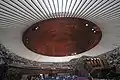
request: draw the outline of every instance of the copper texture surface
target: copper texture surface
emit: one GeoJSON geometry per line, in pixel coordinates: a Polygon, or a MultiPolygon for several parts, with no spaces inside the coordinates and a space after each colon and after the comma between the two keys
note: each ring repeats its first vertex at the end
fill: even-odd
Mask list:
{"type": "Polygon", "coordinates": [[[22,37],[24,45],[30,50],[38,54],[49,56],[59,57],[66,56],[70,56],[82,53],[91,49],[97,45],[101,39],[102,35],[102,33],[99,27],[95,24],[87,20],[82,19],[78,18],[64,17],[60,17],[62,18],[54,18],[38,22],[29,27],[23,34],[23,37],[22,37]]]}

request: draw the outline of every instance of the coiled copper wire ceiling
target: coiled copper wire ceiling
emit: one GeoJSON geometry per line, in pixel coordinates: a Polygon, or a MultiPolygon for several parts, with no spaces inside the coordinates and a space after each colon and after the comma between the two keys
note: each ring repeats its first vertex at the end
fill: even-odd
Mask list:
{"type": "MultiPolygon", "coordinates": [[[[0,0],[0,43],[2,44],[11,51],[22,57],[32,60],[44,62],[53,62],[51,61],[58,62],[63,62],[71,60],[71,59],[83,56],[83,55],[94,56],[107,52],[119,46],[120,42],[120,14],[120,0],[0,0]],[[53,23],[52,21],[57,20],[55,24],[57,25],[53,24],[54,29],[59,30],[61,31],[57,31],[61,34],[65,33],[66,30],[62,31],[62,29],[56,29],[55,27],[61,27],[57,24],[61,22],[61,19],[58,18],[64,18],[65,24],[63,27],[67,26],[70,23],[75,22],[76,22],[77,28],[81,27],[83,29],[82,30],[77,32],[82,36],[82,31],[89,30],[88,32],[91,33],[87,35],[87,31],[84,33],[91,38],[88,39],[93,41],[94,45],[94,47],[91,45],[90,47],[90,45],[86,48],[85,44],[93,44],[92,43],[92,42],[88,43],[87,38],[83,37],[86,42],[84,44],[80,43],[83,45],[83,50],[79,50],[80,48],[76,50],[76,48],[71,51],[70,47],[68,51],[66,48],[67,54],[62,55],[64,54],[54,55],[50,50],[51,54],[43,54],[41,55],[42,52],[46,53],[50,52],[46,52],[43,50],[38,51],[38,48],[35,47],[41,47],[39,46],[32,45],[32,47],[30,51],[29,49],[31,48],[26,45],[26,47],[24,46],[23,41],[28,37],[28,41],[29,39],[30,41],[32,37],[35,37],[33,41],[37,42],[37,38],[39,42],[40,39],[33,35],[33,33],[37,35],[40,31],[42,26],[39,26],[38,30],[37,27],[38,26],[34,26],[35,23],[41,24],[43,21],[46,25],[50,21],[53,23]],[[31,30],[33,36],[31,37],[26,35],[27,37],[23,38],[23,35],[25,31],[33,28],[33,27],[37,29],[36,31],[34,28],[32,32],[31,30]],[[86,27],[86,22],[85,24],[78,21],[76,20],[79,19],[83,19],[87,21],[91,22],[95,24],[96,29],[95,30],[94,26],[90,26],[88,22],[87,26],[89,27],[86,27]],[[97,31],[101,33],[102,31],[102,37],[100,41],[100,37],[94,36],[95,38],[94,39],[90,36],[97,35],[97,31]],[[70,22],[65,22],[66,18],[68,21],[70,20],[70,22]],[[78,55],[72,55],[72,52],[76,54],[78,55]],[[77,54],[80,52],[82,54],[77,54]],[[51,57],[53,56],[58,56],[56,57],[51,57]],[[71,20],[73,18],[75,20],[71,20]],[[40,53],[40,54],[36,54],[36,53],[40,53]],[[81,25],[78,24],[81,23],[81,25]],[[96,34],[93,33],[95,32],[96,34]],[[73,56],[68,56],[71,55],[73,56]],[[63,57],[58,57],[61,56],[63,57]]],[[[47,31],[49,32],[50,30],[50,34],[45,34],[48,35],[52,35],[51,30],[53,30],[51,26],[48,27],[51,28],[47,31]]],[[[68,29],[67,33],[70,32],[70,34],[76,34],[68,30],[71,28],[66,28],[64,29],[68,29]]],[[[45,30],[46,29],[47,25],[42,28],[45,30]]],[[[64,53],[64,48],[62,48],[62,52],[64,53]]],[[[28,42],[33,45],[32,41],[28,42]]],[[[55,42],[54,46],[58,46],[55,42]]],[[[57,39],[57,36],[53,38],[57,39]]],[[[81,40],[81,38],[79,39],[77,40],[81,40]]],[[[60,50],[55,49],[58,51],[60,50]]],[[[54,48],[50,47],[52,48],[51,50],[54,48]]],[[[78,36],[77,34],[76,37],[78,36]]]]}
{"type": "Polygon", "coordinates": [[[97,45],[100,40],[102,36],[101,30],[100,30],[98,26],[91,22],[83,19],[78,18],[66,17],[62,17],[60,18],[55,18],[42,21],[36,23],[30,27],[24,32],[23,37],[23,42],[27,48],[39,54],[50,56],[69,56],[79,54],[84,52],[92,48],[97,45]]]}

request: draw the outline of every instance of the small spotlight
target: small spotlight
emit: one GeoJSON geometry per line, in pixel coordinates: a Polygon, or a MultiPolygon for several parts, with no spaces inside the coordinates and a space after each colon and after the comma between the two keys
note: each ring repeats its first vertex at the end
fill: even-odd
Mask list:
{"type": "Polygon", "coordinates": [[[73,53],[70,55],[76,55],[78,53],[73,53]]]}
{"type": "Polygon", "coordinates": [[[35,30],[36,30],[40,27],[36,27],[35,30]]]}
{"type": "Polygon", "coordinates": [[[85,24],[86,27],[88,27],[88,24],[85,24]]]}
{"type": "Polygon", "coordinates": [[[94,31],[93,27],[92,30],[93,31],[94,31]]]}
{"type": "Polygon", "coordinates": [[[92,31],[95,33],[96,33],[96,31],[92,31]]]}
{"type": "Polygon", "coordinates": [[[77,53],[74,53],[75,56],[77,53]]]}

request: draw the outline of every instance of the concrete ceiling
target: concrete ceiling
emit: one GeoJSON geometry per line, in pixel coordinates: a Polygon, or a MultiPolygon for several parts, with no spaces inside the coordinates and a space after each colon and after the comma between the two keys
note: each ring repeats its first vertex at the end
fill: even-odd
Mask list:
{"type": "Polygon", "coordinates": [[[109,51],[115,48],[120,45],[120,0],[0,0],[0,43],[2,44],[11,51],[22,57],[32,60],[43,62],[65,62],[70,60],[74,58],[81,57],[82,55],[95,56],[109,51]],[[27,49],[23,44],[22,39],[22,35],[25,30],[30,26],[35,23],[39,21],[48,19],[52,18],[56,18],[57,17],[73,17],[82,18],[93,22],[99,26],[102,32],[102,38],[98,45],[93,48],[90,50],[81,54],[76,55],[72,56],[60,57],[50,57],[37,54],[27,49]]]}

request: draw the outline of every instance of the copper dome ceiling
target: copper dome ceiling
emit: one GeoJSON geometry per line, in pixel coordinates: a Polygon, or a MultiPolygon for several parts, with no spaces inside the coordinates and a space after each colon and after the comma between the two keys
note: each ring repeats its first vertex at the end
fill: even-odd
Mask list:
{"type": "Polygon", "coordinates": [[[22,57],[32,60],[44,62],[65,62],[71,60],[71,59],[80,57],[84,55],[95,56],[109,51],[115,48],[120,45],[120,0],[0,0],[0,43],[2,44],[11,51],[22,57]],[[26,30],[29,27],[38,22],[47,20],[52,19],[56,19],[61,17],[74,18],[84,19],[94,23],[95,24],[99,27],[102,33],[102,37],[99,43],[94,47],[92,49],[88,48],[86,48],[91,50],[89,50],[80,54],[75,55],[71,56],[57,57],[50,57],[43,55],[37,54],[34,52],[25,47],[22,41],[22,38],[23,34],[26,30]]]}
{"type": "Polygon", "coordinates": [[[66,17],[62,17],[60,18],[54,18],[38,22],[31,26],[24,32],[23,37],[23,42],[27,48],[34,52],[38,53],[39,54],[50,56],[71,56],[82,53],[86,51],[91,49],[92,48],[97,45],[101,38],[102,34],[98,26],[91,22],[83,19],[78,18],[66,17]]]}

